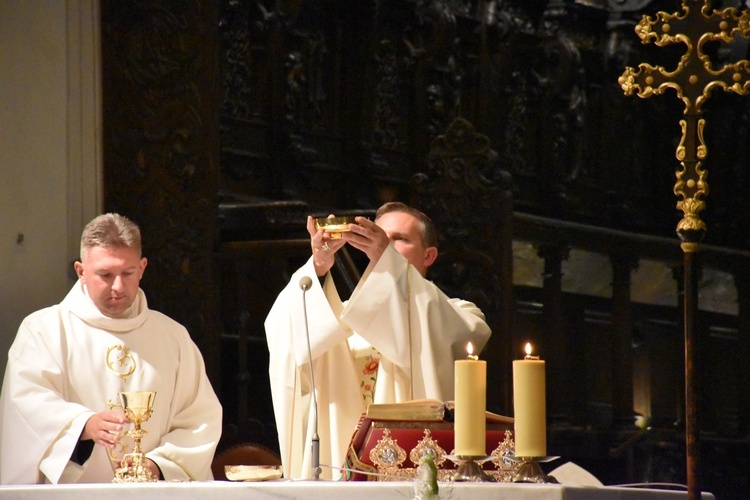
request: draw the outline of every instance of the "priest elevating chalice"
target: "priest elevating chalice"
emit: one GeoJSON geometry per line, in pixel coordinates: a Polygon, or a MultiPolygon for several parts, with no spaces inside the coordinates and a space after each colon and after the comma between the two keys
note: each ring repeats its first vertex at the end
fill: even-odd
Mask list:
{"type": "Polygon", "coordinates": [[[141,449],[141,439],[148,433],[141,428],[141,424],[149,419],[152,413],[156,391],[130,391],[118,393],[120,400],[120,404],[111,406],[121,406],[125,414],[134,427],[125,434],[133,439],[133,449],[131,453],[126,453],[121,460],[117,460],[115,456],[109,455],[119,466],[116,470],[113,482],[149,482],[158,480],[153,475],[146,464],[145,458],[141,449]]]}

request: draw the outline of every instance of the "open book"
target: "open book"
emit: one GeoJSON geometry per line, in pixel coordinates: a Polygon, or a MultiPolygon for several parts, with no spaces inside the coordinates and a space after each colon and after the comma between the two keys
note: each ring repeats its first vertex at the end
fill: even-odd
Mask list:
{"type": "MultiPolygon", "coordinates": [[[[443,402],[433,399],[419,399],[397,403],[371,404],[367,407],[366,418],[374,420],[419,421],[453,421],[454,401],[443,402]]],[[[487,411],[486,416],[488,423],[496,423],[512,425],[514,421],[512,417],[505,416],[487,411]]]]}

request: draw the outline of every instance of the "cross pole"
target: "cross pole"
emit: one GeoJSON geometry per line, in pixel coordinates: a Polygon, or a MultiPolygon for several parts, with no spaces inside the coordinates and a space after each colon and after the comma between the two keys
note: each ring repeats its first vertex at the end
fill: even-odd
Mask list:
{"type": "Polygon", "coordinates": [[[750,62],[744,60],[714,68],[704,49],[708,42],[731,43],[737,34],[747,38],[750,33],[750,14],[745,10],[740,14],[732,7],[719,11],[712,9],[710,0],[682,0],[682,13],[658,12],[654,18],[645,15],[634,30],[644,44],[652,42],[661,47],[677,43],[683,43],[686,49],[674,71],[667,71],[664,67],[641,63],[636,70],[628,66],[618,80],[626,95],[636,94],[643,98],[662,94],[668,89],[673,89],[684,104],[684,117],[679,123],[683,133],[675,155],[681,166],[676,172],[677,181],[673,192],[678,196],[677,209],[684,213],[676,228],[684,255],[684,333],[685,355],[685,427],[688,498],[697,500],[701,494],[697,479],[699,456],[698,396],[694,370],[694,355],[698,306],[698,265],[697,254],[707,226],[700,218],[700,213],[705,207],[704,197],[708,194],[707,172],[703,166],[708,154],[703,134],[706,120],[702,116],[702,106],[716,87],[744,96],[750,88],[750,62]]]}

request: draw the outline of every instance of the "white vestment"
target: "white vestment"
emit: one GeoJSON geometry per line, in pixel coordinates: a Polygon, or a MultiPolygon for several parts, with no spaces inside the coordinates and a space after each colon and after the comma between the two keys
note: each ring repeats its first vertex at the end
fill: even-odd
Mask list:
{"type": "MultiPolygon", "coordinates": [[[[309,361],[302,293],[299,282],[304,275],[312,278],[312,288],[305,293],[318,408],[318,431],[320,443],[320,464],[339,467],[344,464],[348,446],[361,416],[366,409],[348,341],[352,336],[358,335],[381,353],[374,395],[374,403],[390,403],[423,398],[433,398],[443,401],[453,399],[454,376],[453,361],[467,357],[467,342],[471,341],[478,354],[489,339],[490,330],[481,311],[473,303],[449,298],[433,283],[423,278],[390,244],[377,262],[368,266],[347,303],[342,304],[329,272],[321,288],[311,259],[293,275],[291,281],[278,297],[265,322],[265,327],[269,352],[269,373],[284,474],[286,478],[309,478],[311,474],[311,440],[314,429],[309,361]]],[[[321,478],[339,478],[340,472],[323,467],[321,478]]]]}
{"type": "MultiPolygon", "coordinates": [[[[60,304],[33,313],[24,320],[10,349],[0,403],[0,484],[108,482],[114,478],[114,466],[105,447],[97,445],[82,466],[70,460],[87,420],[96,413],[109,410],[109,403],[119,403],[118,391],[156,391],[152,416],[141,426],[147,433],[142,440],[142,452],[160,467],[165,480],[212,480],[210,465],[221,433],[222,409],[206,375],[203,358],[184,327],[161,313],[148,309],[144,292],[140,290],[127,318],[115,319],[104,316],[86,294],[79,281],[60,304]]],[[[116,447],[116,457],[132,451],[132,438],[123,435],[122,443],[126,448],[116,447]]],[[[123,433],[132,426],[127,423],[123,433]]]]}

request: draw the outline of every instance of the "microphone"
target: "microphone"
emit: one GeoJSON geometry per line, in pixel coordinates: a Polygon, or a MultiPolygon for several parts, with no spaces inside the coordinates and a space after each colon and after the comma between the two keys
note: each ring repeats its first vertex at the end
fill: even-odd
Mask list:
{"type": "Polygon", "coordinates": [[[312,284],[312,279],[308,276],[303,276],[300,280],[299,285],[303,292],[308,290],[311,288],[312,284]]]}
{"type": "Polygon", "coordinates": [[[312,279],[308,276],[303,276],[300,280],[299,285],[302,291],[303,309],[304,313],[306,337],[308,350],[311,384],[312,384],[313,406],[314,419],[313,434],[311,441],[311,471],[313,480],[319,480],[321,469],[319,464],[320,458],[318,428],[318,409],[312,357],[309,329],[307,315],[306,298],[305,300],[306,291],[310,289],[312,285],[312,279]]]}

